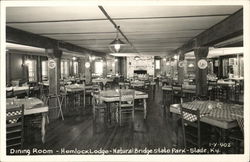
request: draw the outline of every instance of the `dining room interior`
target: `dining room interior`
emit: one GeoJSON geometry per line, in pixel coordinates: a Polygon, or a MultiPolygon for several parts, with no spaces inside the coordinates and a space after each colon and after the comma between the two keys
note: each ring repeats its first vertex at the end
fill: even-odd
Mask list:
{"type": "Polygon", "coordinates": [[[245,143],[244,136],[244,76],[243,5],[156,5],[120,6],[104,5],[76,6],[14,6],[6,7],[6,52],[5,56],[6,88],[6,155],[27,155],[24,150],[36,148],[31,154],[36,155],[54,155],[69,154],[73,155],[102,154],[112,155],[117,154],[244,154],[245,143]]]}

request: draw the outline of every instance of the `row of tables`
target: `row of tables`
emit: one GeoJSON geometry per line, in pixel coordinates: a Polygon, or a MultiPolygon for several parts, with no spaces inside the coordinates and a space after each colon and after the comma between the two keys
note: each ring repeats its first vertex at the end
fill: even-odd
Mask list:
{"type": "MultiPolygon", "coordinates": [[[[44,144],[45,140],[45,135],[46,131],[45,127],[46,123],[46,117],[48,120],[48,113],[49,109],[48,105],[45,105],[43,101],[37,98],[33,97],[27,98],[27,97],[22,99],[12,98],[7,98],[6,103],[6,108],[9,109],[13,108],[17,105],[24,105],[24,115],[38,114],[40,113],[42,114],[41,131],[42,141],[44,144]]],[[[112,90],[101,91],[101,100],[102,100],[108,105],[113,102],[115,102],[119,101],[119,91],[118,91],[114,89],[112,90]]],[[[85,93],[92,90],[92,86],[87,86],[83,84],[74,84],[72,85],[66,85],[65,87],[67,92],[74,92],[72,93],[79,92],[83,92],[84,100],[84,108],[85,106],[85,93]]],[[[143,112],[144,110],[144,119],[146,119],[147,109],[146,99],[148,98],[148,94],[139,91],[135,91],[135,99],[143,99],[144,105],[143,112]]],[[[20,93],[29,89],[29,87],[15,87],[14,91],[20,91],[20,93]]],[[[98,97],[95,95],[93,95],[93,97],[98,97]]]]}

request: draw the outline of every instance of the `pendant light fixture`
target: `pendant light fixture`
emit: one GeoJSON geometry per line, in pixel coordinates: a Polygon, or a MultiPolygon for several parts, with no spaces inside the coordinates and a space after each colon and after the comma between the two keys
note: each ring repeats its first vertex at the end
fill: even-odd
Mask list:
{"type": "Polygon", "coordinates": [[[109,49],[110,47],[111,52],[115,53],[119,53],[119,52],[121,49],[121,47],[127,45],[122,41],[120,40],[118,36],[119,36],[119,31],[118,30],[120,26],[117,26],[116,29],[116,37],[109,45],[109,49]]]}

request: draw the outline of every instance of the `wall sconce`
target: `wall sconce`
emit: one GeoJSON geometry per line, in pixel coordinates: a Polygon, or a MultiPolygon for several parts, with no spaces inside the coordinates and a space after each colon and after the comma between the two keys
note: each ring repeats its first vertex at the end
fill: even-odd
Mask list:
{"type": "Polygon", "coordinates": [[[76,57],[72,57],[73,62],[74,61],[78,59],[76,57]]]}
{"type": "Polygon", "coordinates": [[[119,60],[116,58],[115,61],[116,62],[119,60]]]}
{"type": "Polygon", "coordinates": [[[191,68],[192,67],[194,67],[194,64],[191,63],[187,66],[191,68]]]}
{"type": "Polygon", "coordinates": [[[134,58],[137,62],[140,58],[139,56],[135,56],[134,58]]]}
{"type": "Polygon", "coordinates": [[[28,60],[25,60],[24,64],[28,66],[28,65],[32,63],[31,61],[27,59],[28,60]]]}
{"type": "Polygon", "coordinates": [[[91,56],[91,59],[92,61],[95,60],[95,56],[91,56]]]}
{"type": "Polygon", "coordinates": [[[88,62],[86,62],[85,65],[86,68],[89,68],[90,67],[90,63],[88,62]]]}
{"type": "Polygon", "coordinates": [[[166,58],[163,58],[163,61],[166,61],[166,58]]]}
{"type": "Polygon", "coordinates": [[[178,58],[177,54],[176,56],[175,54],[174,59],[177,60],[178,58]]]}

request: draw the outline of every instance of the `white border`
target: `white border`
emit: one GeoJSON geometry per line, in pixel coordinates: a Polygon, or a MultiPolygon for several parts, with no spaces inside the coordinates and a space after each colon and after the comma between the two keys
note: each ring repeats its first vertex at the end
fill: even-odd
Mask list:
{"type": "Polygon", "coordinates": [[[107,0],[105,1],[82,1],[78,0],[66,1],[62,1],[56,0],[58,1],[1,1],[1,56],[0,54],[1,62],[1,88],[1,123],[1,161],[174,161],[218,161],[222,162],[237,161],[249,161],[249,115],[250,117],[248,105],[250,105],[249,96],[248,89],[249,91],[249,77],[248,72],[250,68],[250,65],[248,64],[250,52],[249,47],[250,43],[249,39],[250,33],[249,31],[250,27],[249,22],[250,18],[249,13],[249,0],[220,0],[222,1],[214,0],[210,0],[180,1],[152,0],[130,1],[112,1],[107,0]],[[6,75],[5,64],[5,10],[6,6],[49,6],[60,6],[89,5],[110,5],[114,6],[118,5],[120,6],[125,5],[129,6],[140,5],[140,6],[149,5],[153,6],[154,5],[198,5],[244,5],[244,50],[245,68],[244,66],[245,73],[244,77],[245,81],[245,93],[244,98],[245,106],[244,104],[245,112],[244,116],[245,122],[245,155],[127,155],[100,155],[96,156],[92,155],[84,155],[78,156],[72,155],[58,156],[54,155],[48,156],[5,156],[6,151],[5,148],[5,119],[5,107],[6,103],[5,98],[5,90],[6,80],[4,79],[6,75]]]}

